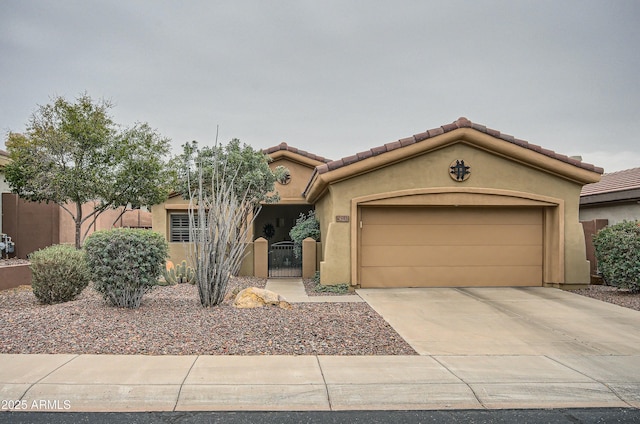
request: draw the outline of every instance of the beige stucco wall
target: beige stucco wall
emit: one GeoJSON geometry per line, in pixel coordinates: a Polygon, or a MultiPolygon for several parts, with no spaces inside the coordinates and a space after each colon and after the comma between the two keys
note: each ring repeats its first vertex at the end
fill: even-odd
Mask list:
{"type": "MultiPolygon", "coordinates": [[[[189,201],[185,199],[180,195],[174,195],[168,199],[165,203],[152,206],[151,210],[152,218],[152,230],[161,234],[168,240],[169,230],[169,215],[172,213],[187,213],[188,209],[189,201]]],[[[169,243],[169,255],[168,259],[175,263],[179,263],[183,260],[186,260],[188,255],[188,247],[186,243],[169,243]]]]}
{"type": "Polygon", "coordinates": [[[326,195],[315,204],[323,233],[323,259],[320,270],[323,285],[351,282],[352,257],[350,253],[352,224],[334,221],[337,215],[349,215],[352,223],[358,218],[352,215],[352,199],[363,196],[400,190],[438,187],[495,189],[528,193],[564,200],[564,213],[560,218],[564,225],[564,280],[558,283],[585,284],[589,282],[588,263],[585,258],[584,235],[578,219],[578,204],[581,184],[467,144],[461,143],[447,146],[355,177],[330,184],[326,195]],[[456,182],[449,175],[449,166],[455,159],[463,159],[471,168],[471,177],[463,182],[456,182]]]}
{"type": "Polygon", "coordinates": [[[276,182],[275,187],[280,197],[282,203],[291,203],[306,204],[306,201],[302,194],[305,188],[313,170],[313,168],[309,166],[293,160],[287,156],[283,156],[273,161],[268,166],[273,170],[279,166],[283,166],[289,170],[291,177],[290,183],[284,185],[276,182]]]}
{"type": "Polygon", "coordinates": [[[627,220],[628,221],[640,220],[640,204],[635,201],[631,202],[603,206],[587,207],[583,206],[580,210],[580,221],[590,221],[596,219],[608,219],[610,226],[627,220]]]}

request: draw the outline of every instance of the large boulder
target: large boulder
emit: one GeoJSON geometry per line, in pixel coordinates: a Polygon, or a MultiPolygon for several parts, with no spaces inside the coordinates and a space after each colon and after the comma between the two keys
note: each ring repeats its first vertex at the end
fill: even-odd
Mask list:
{"type": "Polygon", "coordinates": [[[268,290],[254,287],[250,287],[241,291],[237,294],[233,304],[237,308],[257,308],[267,306],[277,306],[283,309],[291,309],[291,304],[286,301],[283,297],[276,293],[268,290]]]}

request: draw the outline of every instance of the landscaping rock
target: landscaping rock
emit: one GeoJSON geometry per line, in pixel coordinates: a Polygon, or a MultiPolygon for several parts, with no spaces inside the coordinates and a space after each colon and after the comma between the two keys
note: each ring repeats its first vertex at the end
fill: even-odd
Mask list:
{"type": "Polygon", "coordinates": [[[291,305],[283,297],[276,293],[268,290],[254,287],[250,287],[238,293],[234,301],[234,307],[239,308],[258,308],[266,306],[277,306],[283,309],[291,309],[291,305]]]}

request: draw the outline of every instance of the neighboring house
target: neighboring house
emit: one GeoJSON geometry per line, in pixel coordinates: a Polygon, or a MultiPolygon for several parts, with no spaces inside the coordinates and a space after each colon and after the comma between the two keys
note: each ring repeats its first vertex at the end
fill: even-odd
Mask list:
{"type": "Polygon", "coordinates": [[[582,189],[580,197],[580,221],[588,221],[599,219],[607,219],[609,226],[626,220],[631,221],[640,220],[640,167],[604,174],[599,182],[586,185],[582,189]]]}
{"type": "MultiPolygon", "coordinates": [[[[2,215],[3,229],[12,239],[15,243],[15,256],[19,258],[25,258],[34,251],[56,244],[75,244],[75,225],[70,215],[59,206],[53,203],[39,203],[27,201],[11,193],[3,193],[2,215]]],[[[141,228],[151,228],[151,213],[145,209],[128,210],[121,216],[122,208],[108,210],[101,214],[93,225],[85,223],[82,228],[83,233],[91,234],[95,231],[118,227],[141,228]]],[[[85,216],[93,210],[93,203],[86,203],[83,207],[83,212],[85,216]]]]}
{"type": "Polygon", "coordinates": [[[584,226],[587,259],[590,261],[591,267],[592,282],[601,282],[597,269],[597,261],[595,257],[595,250],[591,238],[602,228],[625,221],[633,221],[640,220],[640,167],[625,170],[604,174],[599,182],[585,185],[581,191],[580,204],[580,220],[584,226]]]}
{"type": "MultiPolygon", "coordinates": [[[[273,237],[285,238],[294,221],[278,212],[288,205],[300,207],[296,212],[314,207],[321,226],[320,277],[323,284],[349,283],[361,287],[503,286],[545,286],[576,288],[589,283],[589,264],[585,257],[584,235],[578,218],[580,192],[583,185],[599,181],[602,169],[460,118],[452,123],[335,161],[329,161],[282,144],[264,151],[274,159],[273,166],[284,165],[292,170],[291,187],[277,185],[284,200],[278,205],[267,205],[255,225],[252,240],[264,236],[264,226],[271,223],[274,227],[273,237]]],[[[187,212],[187,201],[176,195],[166,203],[153,207],[153,228],[176,241],[180,225],[172,226],[171,215],[187,212]]],[[[251,273],[252,247],[250,242],[243,272],[251,273]]],[[[184,255],[185,246],[172,244],[172,255],[184,255]]]]}
{"type": "MultiPolygon", "coordinates": [[[[73,221],[67,212],[60,207],[52,203],[38,203],[26,201],[11,193],[11,189],[4,178],[4,167],[10,160],[7,152],[0,150],[0,233],[5,233],[10,236],[15,244],[15,250],[14,255],[19,258],[26,258],[31,253],[39,249],[55,244],[68,243],[73,244],[75,240],[75,229],[73,221]]],[[[83,234],[87,229],[89,234],[97,230],[115,227],[146,228],[151,228],[151,213],[145,209],[141,210],[128,210],[121,216],[122,208],[105,211],[90,228],[88,223],[83,226],[83,234]]],[[[83,206],[84,213],[90,213],[93,209],[93,205],[89,203],[83,206]]]]}

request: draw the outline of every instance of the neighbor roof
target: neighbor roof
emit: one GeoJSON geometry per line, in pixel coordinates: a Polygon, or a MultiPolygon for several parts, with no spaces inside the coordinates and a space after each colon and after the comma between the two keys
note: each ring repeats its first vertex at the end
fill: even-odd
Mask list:
{"type": "Polygon", "coordinates": [[[604,174],[603,174],[599,182],[586,185],[582,188],[581,196],[586,196],[636,189],[640,189],[640,167],[604,174]]]}

